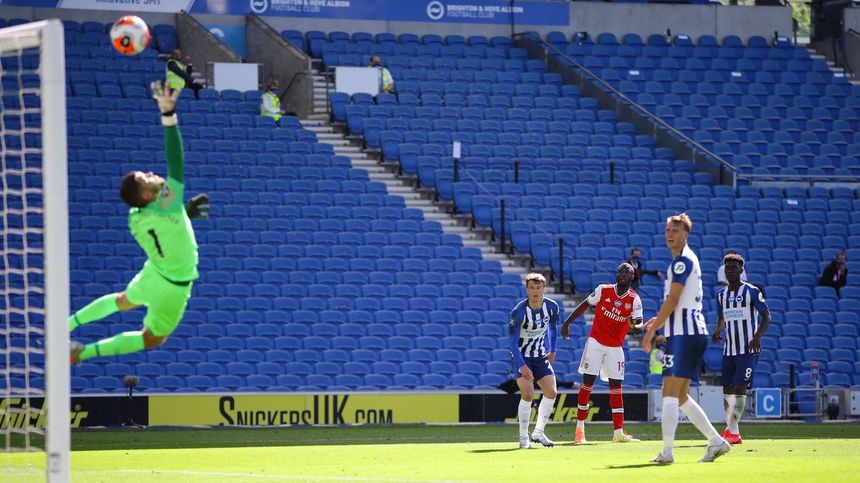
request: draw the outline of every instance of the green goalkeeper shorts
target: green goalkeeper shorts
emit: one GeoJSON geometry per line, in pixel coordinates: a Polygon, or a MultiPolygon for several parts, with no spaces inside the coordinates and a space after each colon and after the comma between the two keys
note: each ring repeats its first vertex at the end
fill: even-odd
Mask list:
{"type": "Polygon", "coordinates": [[[160,275],[150,264],[146,263],[143,268],[127,285],[125,293],[128,301],[134,304],[147,306],[147,313],[142,324],[155,336],[163,337],[171,334],[180,322],[185,311],[191,293],[192,283],[178,284],[169,281],[160,275]]]}

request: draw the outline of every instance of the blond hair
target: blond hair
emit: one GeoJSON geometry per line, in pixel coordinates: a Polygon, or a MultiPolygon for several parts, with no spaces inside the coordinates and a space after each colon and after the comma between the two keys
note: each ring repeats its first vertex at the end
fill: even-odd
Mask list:
{"type": "Polygon", "coordinates": [[[689,216],[685,213],[681,213],[676,215],[671,216],[666,219],[666,224],[675,223],[679,223],[683,225],[687,233],[691,232],[692,228],[692,221],[689,216]]]}
{"type": "Polygon", "coordinates": [[[540,273],[532,272],[527,275],[525,279],[525,283],[527,286],[529,282],[533,281],[538,282],[546,286],[546,281],[545,277],[541,274],[540,273]]]}

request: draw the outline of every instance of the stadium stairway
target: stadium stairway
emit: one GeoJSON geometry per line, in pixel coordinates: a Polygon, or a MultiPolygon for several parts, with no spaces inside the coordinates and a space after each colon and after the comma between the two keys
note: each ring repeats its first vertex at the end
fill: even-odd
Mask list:
{"type": "MultiPolygon", "coordinates": [[[[337,131],[330,121],[328,97],[335,89],[330,77],[320,73],[315,66],[312,73],[314,84],[314,105],[308,120],[302,121],[303,128],[316,133],[318,140],[332,145],[336,155],[349,157],[353,167],[368,171],[370,180],[385,183],[389,194],[403,196],[407,207],[421,209],[425,219],[440,222],[444,233],[461,235],[465,247],[475,247],[481,250],[483,259],[500,261],[504,272],[516,274],[524,278],[528,272],[533,271],[530,267],[531,258],[520,254],[503,253],[498,245],[492,241],[492,229],[475,225],[471,217],[455,213],[450,203],[438,200],[433,190],[422,189],[415,176],[405,176],[397,163],[387,163],[382,160],[381,152],[363,147],[364,140],[363,136],[347,136],[345,126],[339,126],[337,131]]],[[[546,295],[563,303],[570,311],[580,300],[567,293],[561,293],[556,284],[549,284],[546,295]]]]}

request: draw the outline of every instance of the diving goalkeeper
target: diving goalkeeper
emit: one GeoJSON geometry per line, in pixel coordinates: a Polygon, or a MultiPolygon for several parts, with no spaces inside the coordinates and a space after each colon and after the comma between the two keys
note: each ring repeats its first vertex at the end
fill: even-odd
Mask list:
{"type": "Polygon", "coordinates": [[[72,342],[70,362],[74,364],[94,357],[120,355],[156,347],[162,344],[178,325],[183,315],[190,297],[193,281],[198,278],[198,261],[197,244],[190,219],[207,217],[206,194],[197,195],[184,206],[184,153],[175,110],[180,89],[173,90],[157,81],[152,84],[153,96],[161,113],[167,162],[167,180],[151,172],[133,171],[123,178],[120,189],[120,198],[130,206],[128,224],[133,237],[146,254],[147,260],[123,292],[106,295],[92,302],[68,318],[70,332],[82,325],[105,318],[117,311],[131,310],[141,305],[148,306],[143,322],[143,330],[124,332],[88,345],[72,342]]]}

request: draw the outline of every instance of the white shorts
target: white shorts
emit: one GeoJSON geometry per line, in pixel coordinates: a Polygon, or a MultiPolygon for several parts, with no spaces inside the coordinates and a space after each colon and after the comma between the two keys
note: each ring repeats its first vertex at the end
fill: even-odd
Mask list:
{"type": "Polygon", "coordinates": [[[583,352],[581,361],[578,370],[579,374],[599,375],[601,380],[608,381],[608,379],[623,380],[625,360],[624,352],[622,347],[611,347],[603,345],[594,339],[589,337],[583,352]]]}

